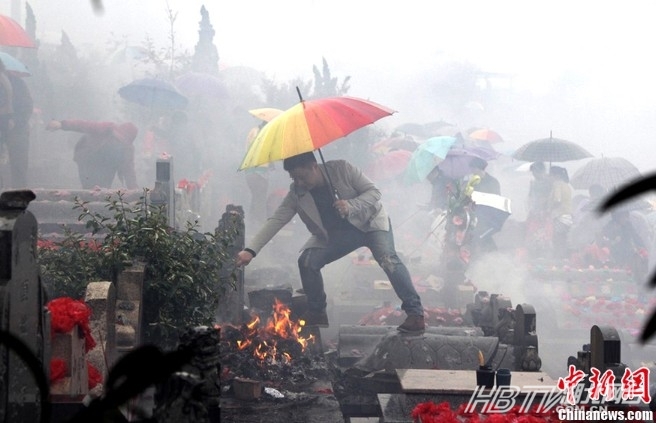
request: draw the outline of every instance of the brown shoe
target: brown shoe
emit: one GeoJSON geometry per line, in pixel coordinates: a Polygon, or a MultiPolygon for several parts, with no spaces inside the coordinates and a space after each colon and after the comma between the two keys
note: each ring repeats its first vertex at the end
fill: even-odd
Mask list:
{"type": "Polygon", "coordinates": [[[327,313],[325,309],[320,312],[307,311],[300,319],[305,321],[305,326],[308,327],[310,326],[315,327],[325,328],[329,327],[329,322],[327,313]]]}
{"type": "Polygon", "coordinates": [[[397,330],[404,333],[419,333],[425,331],[425,325],[424,316],[418,315],[408,315],[404,323],[399,326],[397,330]]]}

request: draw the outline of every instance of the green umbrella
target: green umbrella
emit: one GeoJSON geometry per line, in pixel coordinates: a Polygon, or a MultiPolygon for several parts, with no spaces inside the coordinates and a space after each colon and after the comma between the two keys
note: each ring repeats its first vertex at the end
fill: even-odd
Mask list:
{"type": "Polygon", "coordinates": [[[456,137],[446,136],[431,137],[417,147],[410,159],[404,175],[404,179],[406,183],[422,182],[434,168],[437,165],[444,160],[452,146],[456,141],[456,137]]]}

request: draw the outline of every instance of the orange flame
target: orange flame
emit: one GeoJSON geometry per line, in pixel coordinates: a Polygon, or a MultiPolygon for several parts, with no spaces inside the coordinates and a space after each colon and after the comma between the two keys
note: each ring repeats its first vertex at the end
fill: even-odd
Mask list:
{"type": "Polygon", "coordinates": [[[267,320],[267,324],[262,328],[259,327],[260,321],[259,316],[254,316],[253,320],[244,326],[246,340],[237,341],[237,348],[242,351],[253,345],[252,338],[258,337],[264,340],[254,347],[253,355],[261,360],[268,360],[275,362],[278,357],[286,363],[291,362],[292,356],[287,352],[278,352],[277,338],[290,339],[295,340],[301,347],[301,351],[305,351],[310,342],[314,343],[315,337],[311,335],[307,337],[302,336],[301,333],[305,321],[294,322],[291,318],[291,309],[276,298],[273,307],[272,316],[267,320]]]}

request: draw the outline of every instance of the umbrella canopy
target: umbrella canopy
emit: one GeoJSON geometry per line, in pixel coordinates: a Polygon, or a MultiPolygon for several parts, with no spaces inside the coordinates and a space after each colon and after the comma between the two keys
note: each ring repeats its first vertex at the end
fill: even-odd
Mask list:
{"type": "Polygon", "coordinates": [[[180,92],[189,97],[200,97],[220,99],[224,99],[229,97],[229,93],[227,88],[223,81],[217,77],[210,74],[195,72],[189,72],[176,78],[175,85],[179,90],[180,92]]]}
{"type": "Polygon", "coordinates": [[[436,165],[440,164],[447,156],[451,148],[457,140],[456,137],[444,136],[432,137],[420,144],[412,154],[404,175],[404,179],[407,183],[420,182],[426,178],[436,165]]]}
{"type": "Polygon", "coordinates": [[[551,137],[529,142],[519,147],[512,155],[513,158],[526,161],[559,162],[578,160],[586,158],[593,157],[591,153],[579,145],[570,141],[551,137]]]}
{"type": "Polygon", "coordinates": [[[258,108],[249,110],[249,113],[255,117],[267,122],[271,121],[274,118],[283,113],[283,110],[275,108],[258,108]]]}
{"type": "Polygon", "coordinates": [[[426,128],[423,124],[417,123],[408,122],[400,125],[395,128],[394,132],[415,136],[422,138],[428,137],[429,133],[426,128]]]}
{"type": "Polygon", "coordinates": [[[27,66],[17,59],[11,55],[4,52],[0,52],[0,59],[4,65],[7,71],[19,76],[31,76],[31,72],[28,70],[27,66]]]}
{"type": "Polygon", "coordinates": [[[125,100],[148,107],[156,109],[183,109],[187,107],[188,100],[174,85],[164,80],[151,78],[142,78],[134,81],[118,90],[119,95],[125,100]]]}
{"type": "Polygon", "coordinates": [[[465,149],[453,148],[441,163],[437,164],[439,168],[445,176],[454,179],[459,179],[474,172],[471,163],[472,159],[476,157],[488,161],[479,154],[465,149]]]}
{"type": "Polygon", "coordinates": [[[471,196],[472,200],[476,203],[476,213],[477,217],[485,222],[486,226],[494,231],[500,231],[502,228],[505,222],[512,213],[511,208],[511,201],[509,198],[494,194],[474,191],[471,196]]]}
{"type": "Polygon", "coordinates": [[[265,125],[251,144],[240,166],[240,170],[291,157],[299,154],[316,150],[365,126],[394,113],[395,111],[373,102],[353,97],[344,96],[305,100],[285,111],[265,125]]]}
{"type": "Polygon", "coordinates": [[[394,179],[404,173],[412,156],[412,152],[405,150],[393,150],[383,155],[377,159],[366,169],[365,173],[374,181],[382,181],[394,179]]]}
{"type": "Polygon", "coordinates": [[[457,130],[457,128],[454,124],[447,122],[443,120],[435,121],[425,123],[423,126],[428,133],[432,136],[451,135],[451,134],[444,133],[445,131],[450,132],[457,130]]]}
{"type": "Polygon", "coordinates": [[[496,132],[492,130],[488,129],[480,129],[470,132],[469,137],[475,140],[482,141],[486,141],[492,143],[498,143],[503,142],[503,138],[496,132]]]}
{"type": "Polygon", "coordinates": [[[412,136],[406,135],[404,136],[397,136],[384,139],[377,142],[370,147],[370,151],[381,153],[386,153],[390,151],[397,150],[404,150],[412,152],[415,151],[419,144],[412,136]]]}
{"type": "Polygon", "coordinates": [[[132,45],[128,45],[114,52],[109,59],[110,63],[114,64],[129,63],[135,61],[140,61],[146,59],[148,56],[148,52],[146,48],[141,46],[132,45]]]}
{"type": "Polygon", "coordinates": [[[456,137],[457,140],[448,152],[447,156],[437,165],[445,176],[454,179],[459,179],[473,172],[471,162],[473,158],[478,158],[487,161],[494,160],[500,155],[489,143],[482,141],[464,139],[460,137],[456,137]]]}
{"type": "Polygon", "coordinates": [[[587,189],[593,185],[600,185],[608,190],[612,190],[618,186],[623,184],[632,179],[639,177],[641,174],[637,167],[627,160],[620,157],[603,157],[601,158],[595,158],[589,161],[582,167],[575,172],[570,180],[570,184],[577,189],[587,189]]]}
{"type": "Polygon", "coordinates": [[[0,15],[0,45],[7,46],[16,47],[37,48],[33,40],[20,24],[11,18],[5,15],[0,15]]]}

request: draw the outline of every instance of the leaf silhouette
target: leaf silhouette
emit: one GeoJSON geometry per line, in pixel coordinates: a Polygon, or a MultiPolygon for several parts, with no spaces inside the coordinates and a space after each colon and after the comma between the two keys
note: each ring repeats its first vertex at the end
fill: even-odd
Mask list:
{"type": "MultiPolygon", "coordinates": [[[[602,212],[606,212],[610,210],[614,207],[628,200],[640,195],[656,189],[656,172],[635,180],[621,188],[605,199],[598,209],[602,212]]],[[[656,310],[654,310],[651,315],[647,323],[643,326],[639,341],[644,345],[656,332],[656,310]]],[[[656,286],[656,272],[653,272],[649,280],[649,285],[653,287],[656,286]]]]}
{"type": "Polygon", "coordinates": [[[656,332],[656,311],[653,311],[647,323],[643,327],[642,332],[640,336],[640,340],[642,344],[646,343],[656,332]]]}
{"type": "MultiPolygon", "coordinates": [[[[656,190],[656,173],[653,173],[644,177],[637,179],[629,184],[618,190],[604,200],[598,209],[603,212],[608,211],[622,203],[651,190],[656,190]]],[[[656,272],[653,271],[649,279],[649,285],[656,288],[656,272]]]]}
{"type": "Polygon", "coordinates": [[[656,191],[656,173],[640,178],[621,188],[605,199],[600,206],[600,211],[604,212],[608,211],[617,205],[644,193],[652,190],[656,191]]]}

